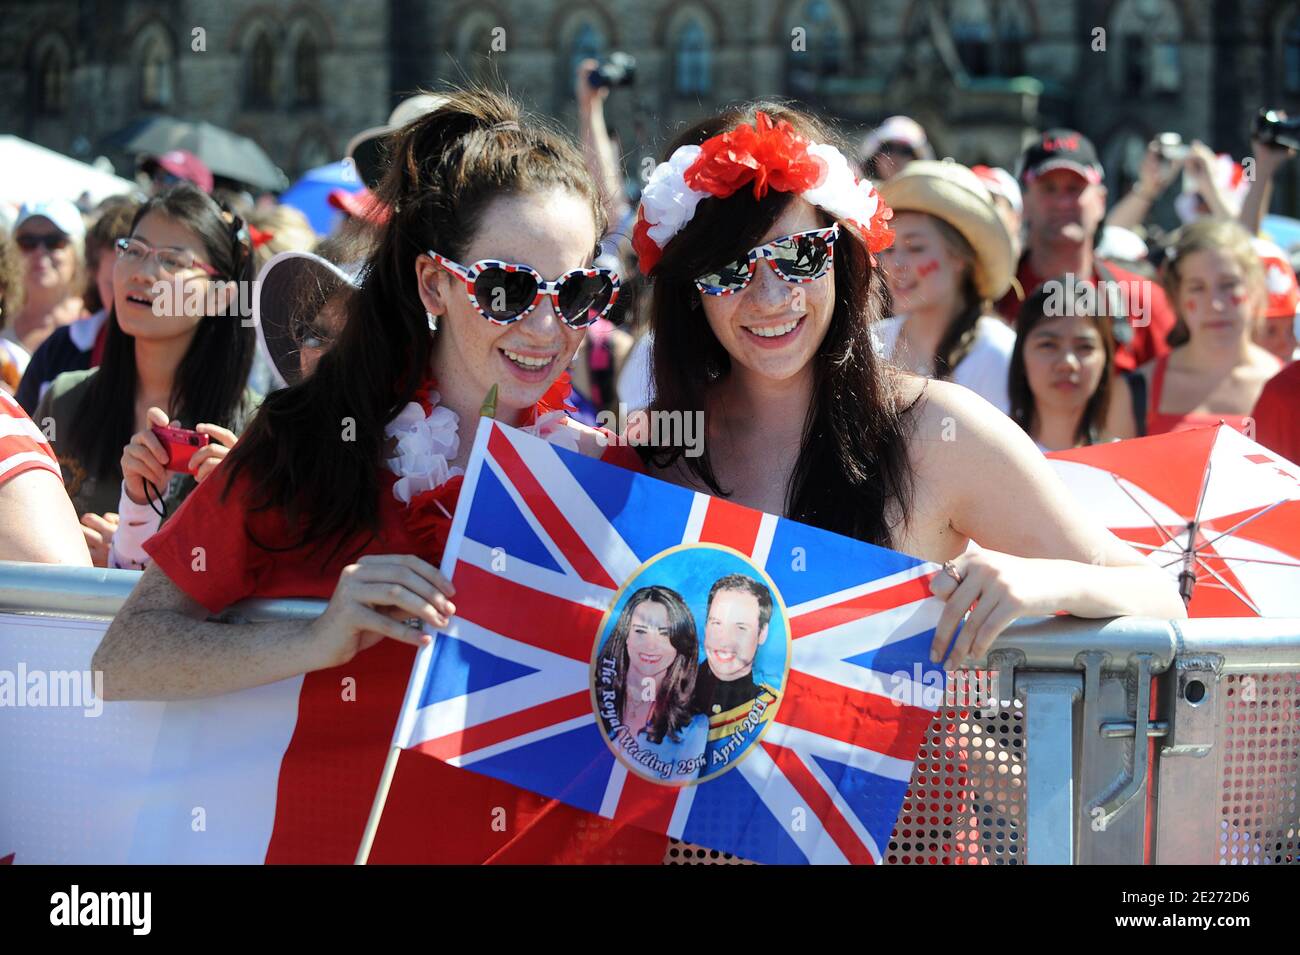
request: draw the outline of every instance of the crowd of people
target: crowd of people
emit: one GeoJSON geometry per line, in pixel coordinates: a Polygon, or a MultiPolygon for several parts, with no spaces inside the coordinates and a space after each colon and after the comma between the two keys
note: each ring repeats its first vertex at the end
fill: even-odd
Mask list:
{"type": "MultiPolygon", "coordinates": [[[[57,198],[22,207],[0,252],[4,326],[0,507],[7,520],[1,558],[144,570],[94,657],[110,699],[175,699],[220,694],[303,674],[305,693],[336,704],[343,676],[369,688],[338,715],[344,725],[380,727],[316,824],[350,834],[363,823],[415,650],[455,614],[456,589],[438,570],[471,447],[465,431],[491,395],[494,416],[582,454],[942,564],[932,588],[945,605],[931,654],[954,663],[980,658],[1014,618],[1036,614],[1183,616],[1175,580],[1079,512],[1042,453],[1223,421],[1298,459],[1294,322],[1300,291],[1285,252],[1257,240],[1259,201],[1234,209],[1214,183],[1214,154],[1191,150],[1187,223],[1158,245],[1137,235],[1147,210],[1177,171],[1153,146],[1136,188],[1107,214],[1106,179],[1092,144],[1076,130],[1050,129],[1030,143],[1015,171],[937,159],[916,122],[894,116],[853,150],[816,116],[782,103],[760,102],[722,112],[677,133],[633,203],[603,118],[605,91],[588,82],[588,63],[579,74],[580,143],[484,88],[420,95],[349,146],[368,189],[335,199],[346,219],[334,235],[318,238],[292,209],[223,188],[192,155],[150,157],[147,195],[110,199],[88,216],[57,198]],[[317,597],[329,603],[318,620],[233,625],[208,619],[247,597],[317,597]],[[700,455],[648,439],[640,428],[660,411],[703,415],[707,435],[700,455]],[[642,408],[621,437],[595,425],[598,411],[642,408]]],[[[494,805],[527,822],[508,837],[510,858],[661,859],[663,838],[606,822],[431,759],[400,763],[388,811],[436,817],[438,861],[477,861],[504,850],[475,814],[494,805]]]]}

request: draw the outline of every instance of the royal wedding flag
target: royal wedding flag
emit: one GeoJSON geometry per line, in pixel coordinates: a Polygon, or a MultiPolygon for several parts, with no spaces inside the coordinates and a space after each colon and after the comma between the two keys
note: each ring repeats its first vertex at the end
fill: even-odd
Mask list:
{"type": "Polygon", "coordinates": [[[918,748],[944,693],[943,671],[927,655],[942,605],[928,589],[937,565],[685,489],[572,452],[485,418],[481,419],[442,566],[456,587],[457,617],[418,656],[394,742],[589,811],[752,860],[775,863],[880,863],[907,789],[918,748]]]}

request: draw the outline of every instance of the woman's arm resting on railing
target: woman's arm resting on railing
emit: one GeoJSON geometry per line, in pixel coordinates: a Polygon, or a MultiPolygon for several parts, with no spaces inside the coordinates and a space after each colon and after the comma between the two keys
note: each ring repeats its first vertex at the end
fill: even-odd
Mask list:
{"type": "Polygon", "coordinates": [[[402,555],[370,555],[344,569],[324,614],[309,624],[299,620],[241,624],[209,623],[207,610],[178,587],[156,564],[149,566],[111,624],[93,658],[92,669],[103,672],[106,700],[136,699],[169,700],[213,696],[274,682],[307,672],[341,665],[386,636],[419,646],[429,638],[401,621],[416,616],[435,628],[445,627],[456,608],[448,599],[455,591],[436,569],[418,558],[402,555]]]}
{"type": "Polygon", "coordinates": [[[965,611],[977,602],[952,653],[953,662],[982,656],[1001,631],[1018,617],[1061,612],[1089,618],[1135,615],[1167,619],[1187,616],[1174,579],[1093,520],[1026,435],[1013,421],[965,389],[945,382],[928,383],[929,403],[918,426],[921,437],[928,430],[943,435],[950,419],[953,440],[926,442],[922,453],[932,461],[926,468],[938,476],[954,530],[976,542],[979,548],[952,561],[962,584],[945,572],[934,578],[933,591],[948,603],[937,627],[932,649],[941,657],[965,611]]]}

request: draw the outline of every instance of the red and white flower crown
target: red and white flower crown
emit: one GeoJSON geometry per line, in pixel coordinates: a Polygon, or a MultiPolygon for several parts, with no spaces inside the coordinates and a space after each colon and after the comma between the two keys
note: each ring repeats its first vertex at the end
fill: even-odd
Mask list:
{"type": "Polygon", "coordinates": [[[642,194],[632,241],[643,274],[649,275],[657,264],[666,245],[690,222],[701,199],[712,196],[725,199],[752,181],[754,198],[762,199],[769,189],[795,193],[843,222],[860,237],[872,255],[892,245],[895,237],[887,222],[894,215],[869,181],[857,179],[843,154],[832,145],[809,142],[784,120],[774,123],[770,117],[759,110],[754,125],[744,124],[700,144],[680,147],[654,170],[642,194]]]}

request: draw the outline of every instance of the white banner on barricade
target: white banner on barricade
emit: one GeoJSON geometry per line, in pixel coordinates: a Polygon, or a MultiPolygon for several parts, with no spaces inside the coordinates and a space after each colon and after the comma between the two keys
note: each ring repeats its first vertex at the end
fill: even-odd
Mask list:
{"type": "Polygon", "coordinates": [[[298,719],[300,677],[220,697],[184,702],[102,702],[90,664],[107,622],[0,613],[0,860],[18,863],[259,863],[264,861],[273,828],[281,763],[298,719]]]}

